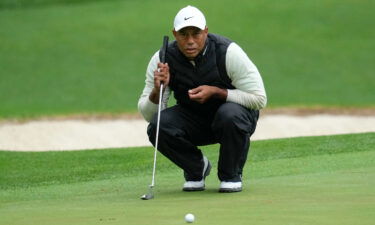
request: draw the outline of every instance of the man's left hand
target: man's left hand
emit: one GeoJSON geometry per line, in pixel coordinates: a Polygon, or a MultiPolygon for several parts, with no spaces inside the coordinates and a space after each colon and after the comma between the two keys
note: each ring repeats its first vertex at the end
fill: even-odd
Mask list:
{"type": "Polygon", "coordinates": [[[225,101],[227,97],[227,91],[226,89],[222,89],[215,86],[214,86],[203,85],[196,88],[192,89],[188,91],[188,94],[191,100],[198,102],[202,104],[206,102],[210,99],[213,98],[217,98],[225,101]]]}

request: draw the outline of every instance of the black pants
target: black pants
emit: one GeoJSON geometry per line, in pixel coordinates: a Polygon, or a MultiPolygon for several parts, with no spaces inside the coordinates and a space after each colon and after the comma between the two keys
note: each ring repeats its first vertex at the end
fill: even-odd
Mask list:
{"type": "MultiPolygon", "coordinates": [[[[184,170],[186,180],[193,181],[197,181],[202,179],[203,163],[203,156],[201,150],[196,146],[200,146],[217,143],[220,143],[220,154],[218,164],[218,176],[221,181],[228,181],[235,182],[241,180],[243,168],[245,164],[250,145],[250,137],[255,130],[260,111],[254,110],[250,110],[238,104],[228,102],[221,105],[214,115],[211,117],[202,116],[179,105],[168,108],[162,111],[161,115],[158,145],[158,150],[178,166],[184,170]]],[[[148,135],[151,143],[155,146],[157,116],[155,115],[148,127],[148,135]]]]}

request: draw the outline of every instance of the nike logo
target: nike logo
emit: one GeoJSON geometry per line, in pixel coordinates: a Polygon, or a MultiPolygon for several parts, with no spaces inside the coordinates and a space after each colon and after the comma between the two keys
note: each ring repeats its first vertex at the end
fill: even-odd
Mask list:
{"type": "Polygon", "coordinates": [[[190,19],[194,17],[192,16],[190,17],[185,17],[184,19],[185,21],[190,19]]]}

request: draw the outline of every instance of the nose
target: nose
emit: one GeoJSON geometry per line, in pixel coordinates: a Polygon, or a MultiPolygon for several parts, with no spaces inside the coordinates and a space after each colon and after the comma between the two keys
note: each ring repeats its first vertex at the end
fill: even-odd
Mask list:
{"type": "Polygon", "coordinates": [[[193,45],[194,44],[194,40],[193,35],[189,34],[190,35],[187,35],[186,39],[186,43],[189,45],[193,45]]]}

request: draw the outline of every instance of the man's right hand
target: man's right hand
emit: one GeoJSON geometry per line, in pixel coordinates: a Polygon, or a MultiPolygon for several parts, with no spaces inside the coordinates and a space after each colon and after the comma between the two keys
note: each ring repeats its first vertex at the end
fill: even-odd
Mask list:
{"type": "Polygon", "coordinates": [[[169,68],[168,63],[158,63],[158,69],[154,71],[154,87],[149,97],[150,101],[151,101],[155,104],[159,104],[159,100],[160,86],[162,82],[163,84],[164,89],[169,83],[170,76],[169,72],[169,68]]]}

